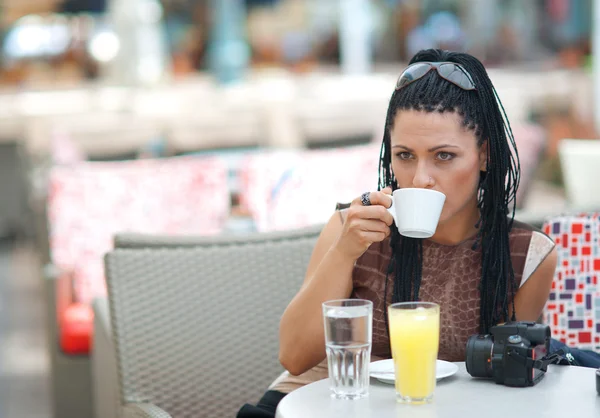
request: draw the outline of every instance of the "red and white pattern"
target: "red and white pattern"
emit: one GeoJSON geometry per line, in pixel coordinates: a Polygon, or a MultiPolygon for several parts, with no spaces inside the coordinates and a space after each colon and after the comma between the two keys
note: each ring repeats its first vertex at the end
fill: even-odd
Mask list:
{"type": "Polygon", "coordinates": [[[227,166],[219,159],[174,158],[155,160],[143,160],[103,163],[86,162],[72,165],[55,167],[50,174],[48,202],[48,217],[52,260],[61,270],[73,272],[75,294],[79,302],[88,303],[95,297],[106,293],[103,269],[103,255],[111,249],[114,234],[124,232],[167,234],[216,234],[222,231],[230,211],[230,196],[227,181],[227,166]]]}
{"type": "Polygon", "coordinates": [[[545,321],[552,329],[553,337],[560,340],[570,346],[579,348],[600,350],[600,287],[598,283],[600,276],[600,214],[583,214],[576,216],[566,216],[550,219],[544,224],[543,231],[555,241],[558,254],[558,263],[549,299],[544,311],[545,321]]]}
{"type": "Polygon", "coordinates": [[[380,144],[370,144],[365,146],[308,151],[278,151],[248,156],[240,165],[240,195],[241,205],[252,214],[258,231],[267,231],[293,229],[327,222],[334,212],[337,203],[350,202],[365,191],[377,190],[380,144]]]}
{"type": "MultiPolygon", "coordinates": [[[[379,138],[372,143],[362,146],[313,151],[276,151],[250,155],[240,164],[240,198],[242,207],[253,215],[258,231],[286,230],[327,222],[337,202],[349,202],[365,191],[377,190],[378,168],[381,142],[379,138]]],[[[518,205],[522,205],[546,141],[543,130],[538,125],[525,124],[514,127],[513,131],[521,160],[521,184],[517,196],[518,205]]]]}

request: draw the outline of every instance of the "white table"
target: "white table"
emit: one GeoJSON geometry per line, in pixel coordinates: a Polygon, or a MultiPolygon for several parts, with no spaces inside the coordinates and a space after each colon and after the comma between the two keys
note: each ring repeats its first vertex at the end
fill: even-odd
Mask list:
{"type": "Polygon", "coordinates": [[[574,416],[585,418],[600,417],[600,398],[595,389],[595,369],[570,366],[551,366],[542,381],[533,387],[523,388],[513,388],[495,384],[492,380],[474,379],[467,373],[463,363],[456,363],[460,366],[457,374],[438,382],[432,403],[425,405],[405,405],[396,403],[394,387],[371,379],[370,392],[369,397],[353,401],[332,399],[330,395],[328,378],[301,388],[286,396],[280,403],[276,413],[276,418],[317,418],[321,417],[334,418],[382,418],[389,417],[432,418],[457,417],[464,418],[475,417],[479,418],[536,417],[569,418],[574,416]]]}

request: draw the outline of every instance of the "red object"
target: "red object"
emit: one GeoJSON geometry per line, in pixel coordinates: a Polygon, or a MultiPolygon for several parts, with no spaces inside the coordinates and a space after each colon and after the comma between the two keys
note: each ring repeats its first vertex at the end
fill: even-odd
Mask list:
{"type": "Polygon", "coordinates": [[[600,271],[600,259],[594,259],[593,264],[594,271],[600,271]]]}
{"type": "Polygon", "coordinates": [[[572,224],[571,232],[574,234],[581,234],[583,231],[583,224],[579,223],[576,223],[572,224]]]}
{"type": "Polygon", "coordinates": [[[579,332],[579,338],[578,336],[579,343],[591,343],[592,341],[591,332],[579,332]]]}
{"type": "Polygon", "coordinates": [[[591,254],[591,247],[582,247],[582,248],[581,252],[582,256],[590,256],[591,254]]]}
{"type": "Polygon", "coordinates": [[[81,303],[73,303],[65,309],[60,318],[60,345],[63,351],[68,354],[88,354],[90,351],[92,335],[93,335],[93,310],[89,305],[81,303]]]}
{"type": "Polygon", "coordinates": [[[583,294],[577,294],[575,295],[576,297],[576,303],[583,303],[583,294]]]}

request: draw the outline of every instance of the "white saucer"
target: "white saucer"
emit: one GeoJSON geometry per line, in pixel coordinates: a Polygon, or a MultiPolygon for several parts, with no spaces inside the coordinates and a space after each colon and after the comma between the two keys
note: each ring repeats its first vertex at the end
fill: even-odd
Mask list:
{"type": "MultiPolygon", "coordinates": [[[[389,359],[385,360],[382,360],[370,363],[369,370],[370,376],[384,383],[391,384],[395,384],[395,373],[393,359],[389,359]]],[[[453,375],[458,371],[458,367],[456,364],[449,362],[440,360],[436,360],[436,379],[439,380],[453,375]]]]}

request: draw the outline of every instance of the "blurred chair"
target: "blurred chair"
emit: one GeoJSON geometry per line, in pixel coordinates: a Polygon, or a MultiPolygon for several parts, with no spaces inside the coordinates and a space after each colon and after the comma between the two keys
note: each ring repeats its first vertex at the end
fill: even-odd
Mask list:
{"type": "Polygon", "coordinates": [[[387,103],[385,100],[367,101],[363,100],[354,102],[339,101],[338,103],[332,103],[328,101],[318,101],[313,98],[297,105],[299,107],[295,113],[296,124],[304,144],[313,146],[342,144],[352,141],[356,143],[372,137],[377,127],[385,121],[387,103]]]}
{"type": "Polygon", "coordinates": [[[239,148],[266,145],[264,124],[259,113],[250,109],[218,108],[211,106],[199,112],[187,117],[178,117],[168,123],[167,134],[169,145],[175,154],[180,154],[217,148],[239,148]],[[233,116],[235,123],[230,123],[233,116]]]}
{"type": "Polygon", "coordinates": [[[129,232],[212,235],[220,233],[229,214],[230,203],[226,165],[218,158],[174,158],[159,160],[145,160],[108,163],[87,163],[66,167],[55,167],[51,173],[48,206],[50,245],[52,260],[62,271],[73,271],[75,292],[80,302],[89,303],[95,296],[104,294],[102,257],[112,246],[113,235],[119,232],[129,232]]]}
{"type": "Polygon", "coordinates": [[[24,126],[26,122],[26,118],[15,116],[10,118],[5,115],[0,121],[0,237],[13,237],[19,234],[29,235],[32,231],[28,228],[31,220],[28,203],[30,192],[28,185],[28,162],[23,147],[24,126]]]}
{"type": "Polygon", "coordinates": [[[600,275],[600,214],[596,213],[560,216],[547,220],[542,230],[555,241],[558,252],[558,263],[549,299],[544,311],[545,323],[551,326],[553,337],[573,347],[600,351],[600,286],[598,282],[600,275]]]}
{"type": "Polygon", "coordinates": [[[366,145],[326,150],[300,151],[276,151],[250,156],[240,164],[240,199],[242,207],[253,216],[258,231],[271,231],[301,228],[306,226],[326,223],[333,213],[333,209],[338,202],[349,202],[364,192],[377,189],[380,144],[374,143],[366,145]]]}
{"type": "Polygon", "coordinates": [[[27,145],[30,155],[39,158],[52,153],[53,149],[57,143],[68,143],[87,159],[92,160],[116,160],[133,159],[146,150],[152,145],[160,141],[164,141],[165,133],[161,124],[154,120],[116,112],[90,112],[81,114],[49,118],[35,118],[27,129],[27,145]]]}
{"type": "MultiPolygon", "coordinates": [[[[370,138],[380,125],[384,124],[390,93],[396,81],[397,74],[389,75],[385,74],[371,75],[341,75],[336,74],[311,77],[298,82],[296,98],[291,106],[296,124],[305,144],[318,145],[324,143],[332,144],[350,139],[370,138]]],[[[377,141],[382,141],[380,136],[377,141]]]]}
{"type": "MultiPolygon", "coordinates": [[[[364,192],[377,189],[381,141],[376,137],[373,142],[366,145],[319,150],[283,150],[250,155],[240,162],[239,176],[240,182],[240,198],[243,209],[251,214],[255,221],[257,230],[262,232],[299,228],[314,224],[326,223],[332,213],[332,208],[339,202],[349,202],[364,192]]],[[[514,128],[515,139],[521,158],[521,183],[517,197],[517,202],[520,207],[525,200],[546,143],[544,132],[538,125],[522,124],[514,128]]]]}
{"type": "Polygon", "coordinates": [[[94,101],[94,90],[89,88],[82,87],[82,88],[57,88],[21,91],[14,99],[13,106],[17,108],[22,115],[29,116],[57,116],[79,114],[92,111],[94,101]]]}
{"type": "Polygon", "coordinates": [[[226,165],[218,159],[175,158],[162,160],[144,160],[113,163],[86,163],[54,168],[51,173],[47,208],[51,273],[46,276],[49,311],[49,340],[51,356],[55,416],[68,417],[91,416],[91,411],[89,381],[90,365],[88,356],[93,328],[93,314],[90,305],[94,297],[106,295],[102,256],[112,248],[112,238],[115,233],[123,231],[155,233],[173,233],[216,234],[221,231],[229,213],[229,195],[226,165]]]}
{"type": "Polygon", "coordinates": [[[268,234],[256,234],[245,237],[216,237],[212,239],[129,236],[118,237],[116,242],[128,248],[116,248],[105,257],[111,321],[118,368],[119,394],[123,417],[232,417],[245,402],[255,403],[282,370],[278,360],[278,328],[280,316],[303,282],[306,268],[321,229],[320,226],[307,229],[268,234]]]}
{"type": "Polygon", "coordinates": [[[600,140],[586,140],[564,139],[559,142],[559,155],[564,183],[569,205],[577,210],[600,210],[600,204],[600,165],[600,140]]]}

